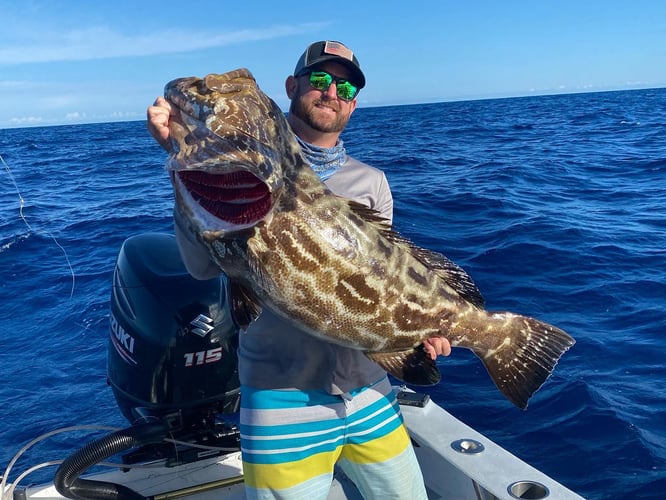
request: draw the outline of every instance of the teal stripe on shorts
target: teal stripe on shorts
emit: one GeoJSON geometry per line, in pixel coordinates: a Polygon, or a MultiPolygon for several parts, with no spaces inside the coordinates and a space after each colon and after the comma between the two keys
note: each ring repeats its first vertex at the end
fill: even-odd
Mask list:
{"type": "Polygon", "coordinates": [[[340,396],[314,391],[309,392],[264,390],[242,387],[242,400],[246,406],[242,411],[240,425],[243,455],[245,461],[256,463],[277,463],[302,459],[312,454],[333,450],[340,445],[346,443],[362,444],[387,434],[403,424],[396,400],[392,394],[376,397],[367,405],[348,413],[347,402],[340,396]]]}

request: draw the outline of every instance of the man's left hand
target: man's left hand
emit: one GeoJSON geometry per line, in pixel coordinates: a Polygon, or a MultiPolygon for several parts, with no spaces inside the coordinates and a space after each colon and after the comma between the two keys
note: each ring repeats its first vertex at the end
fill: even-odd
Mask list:
{"type": "Polygon", "coordinates": [[[430,356],[433,361],[440,355],[449,356],[451,352],[451,347],[449,342],[446,338],[440,337],[431,337],[433,338],[426,339],[423,343],[424,347],[426,351],[430,356]]]}

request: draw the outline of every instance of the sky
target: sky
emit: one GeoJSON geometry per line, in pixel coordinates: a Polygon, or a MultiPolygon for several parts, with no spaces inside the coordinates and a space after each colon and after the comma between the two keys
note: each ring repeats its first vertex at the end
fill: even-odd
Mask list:
{"type": "Polygon", "coordinates": [[[318,40],[340,40],[351,48],[360,61],[368,82],[357,98],[359,107],[581,92],[666,87],[666,2],[659,0],[478,0],[311,2],[283,0],[193,0],[180,2],[143,0],[1,0],[0,13],[0,128],[134,120],[145,119],[146,109],[173,78],[221,73],[243,66],[251,70],[263,90],[284,109],[289,108],[283,82],[308,44],[318,40]]]}

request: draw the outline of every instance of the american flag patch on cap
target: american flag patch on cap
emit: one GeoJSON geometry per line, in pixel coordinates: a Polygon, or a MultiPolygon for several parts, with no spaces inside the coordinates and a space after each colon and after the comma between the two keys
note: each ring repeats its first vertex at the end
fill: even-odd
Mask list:
{"type": "Polygon", "coordinates": [[[344,45],[338,42],[328,41],[325,44],[323,52],[326,54],[335,55],[341,57],[350,61],[353,61],[353,52],[348,48],[344,45]]]}

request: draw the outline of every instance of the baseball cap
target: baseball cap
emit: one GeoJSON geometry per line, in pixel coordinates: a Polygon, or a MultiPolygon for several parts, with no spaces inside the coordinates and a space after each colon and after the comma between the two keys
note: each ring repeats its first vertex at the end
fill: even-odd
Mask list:
{"type": "Polygon", "coordinates": [[[360,89],[365,86],[365,78],[357,58],[350,49],[340,42],[334,41],[318,41],[310,45],[301,56],[296,65],[294,72],[294,76],[299,76],[316,65],[328,61],[334,61],[343,65],[349,69],[351,73],[350,81],[360,89]]]}

